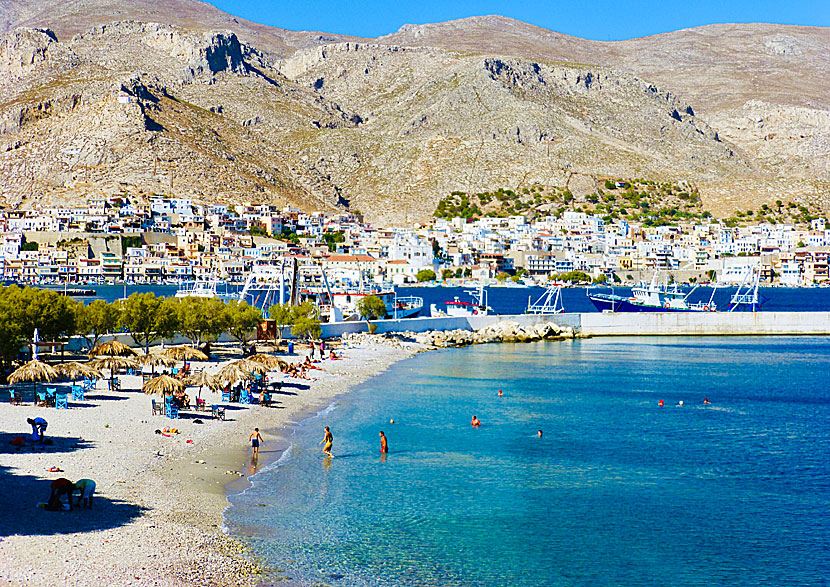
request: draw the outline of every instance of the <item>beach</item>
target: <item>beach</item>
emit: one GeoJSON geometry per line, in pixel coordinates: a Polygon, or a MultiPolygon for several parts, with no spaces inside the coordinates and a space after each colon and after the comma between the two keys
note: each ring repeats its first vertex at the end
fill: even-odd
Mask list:
{"type": "MultiPolygon", "coordinates": [[[[249,434],[258,426],[264,439],[257,467],[273,462],[287,445],[286,435],[291,425],[331,404],[334,398],[393,364],[422,350],[420,344],[364,339],[359,347],[342,348],[343,360],[325,360],[318,364],[326,370],[310,372],[318,380],[288,379],[271,407],[230,404],[226,421],[212,420],[209,413],[185,411],[178,421],[151,414],[151,398],[140,392],[141,376],[120,376],[123,391],[109,391],[105,380],[82,402],[70,401],[70,410],[0,403],[0,469],[3,473],[5,505],[0,511],[0,585],[80,586],[85,585],[255,585],[263,571],[244,545],[223,531],[223,512],[227,506],[226,487],[244,488],[246,477],[258,471],[251,462],[249,434]],[[49,498],[51,481],[63,477],[74,481],[87,477],[97,482],[93,508],[53,512],[37,506],[49,498]],[[10,443],[15,437],[32,434],[26,419],[41,416],[49,422],[46,436],[54,444],[17,447],[10,443]],[[165,436],[154,431],[176,427],[180,433],[165,436]],[[57,466],[62,472],[47,471],[57,466]]],[[[213,374],[226,362],[191,363],[194,371],[204,367],[213,374]]],[[[219,393],[202,390],[207,403],[219,403],[219,393]]],[[[284,359],[296,361],[305,357],[307,347],[284,359]]],[[[187,389],[193,399],[196,388],[187,389]]]]}

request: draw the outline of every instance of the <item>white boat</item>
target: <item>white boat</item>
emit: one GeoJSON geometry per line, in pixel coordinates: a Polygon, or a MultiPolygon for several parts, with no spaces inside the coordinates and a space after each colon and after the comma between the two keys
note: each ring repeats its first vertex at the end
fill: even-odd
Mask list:
{"type": "Polygon", "coordinates": [[[470,290],[464,291],[474,300],[470,302],[462,301],[457,296],[451,301],[446,301],[444,308],[440,308],[435,304],[431,304],[431,317],[461,317],[479,315],[486,315],[494,311],[490,308],[487,302],[487,293],[483,283],[480,282],[477,290],[470,290]]]}
{"type": "Polygon", "coordinates": [[[561,294],[562,284],[555,282],[547,287],[545,291],[534,303],[529,296],[526,313],[530,314],[545,315],[563,313],[564,309],[561,299],[561,294]]]}
{"type": "Polygon", "coordinates": [[[228,292],[226,283],[220,282],[224,288],[221,292],[219,287],[220,283],[217,277],[203,278],[190,282],[182,282],[174,297],[181,298],[191,297],[204,298],[219,298],[224,300],[233,299],[239,294],[228,292]]]}

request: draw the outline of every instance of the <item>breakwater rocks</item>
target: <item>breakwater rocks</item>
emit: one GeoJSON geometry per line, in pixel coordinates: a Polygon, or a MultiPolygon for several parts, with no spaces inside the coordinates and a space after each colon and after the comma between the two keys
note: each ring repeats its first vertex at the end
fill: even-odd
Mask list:
{"type": "Polygon", "coordinates": [[[376,335],[364,333],[343,334],[343,343],[354,344],[364,344],[369,343],[399,346],[415,343],[428,347],[442,348],[504,342],[535,342],[545,340],[564,340],[579,337],[572,328],[559,326],[553,323],[544,323],[531,326],[522,326],[512,321],[505,321],[476,330],[466,330],[430,331],[418,333],[411,332],[393,333],[376,335]]]}

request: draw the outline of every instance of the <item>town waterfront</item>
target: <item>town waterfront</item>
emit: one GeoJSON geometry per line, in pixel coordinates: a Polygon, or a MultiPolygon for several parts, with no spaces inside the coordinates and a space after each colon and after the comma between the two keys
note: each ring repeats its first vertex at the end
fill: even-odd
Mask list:
{"type": "Polygon", "coordinates": [[[326,585],[498,586],[577,585],[824,585],[830,578],[830,435],[826,423],[830,417],[830,339],[821,337],[789,338],[605,338],[556,343],[486,345],[422,354],[398,364],[293,429],[290,448],[279,461],[252,478],[253,486],[232,498],[225,520],[231,532],[242,535],[274,571],[269,580],[277,584],[326,585]],[[322,458],[318,444],[326,424],[334,433],[334,459],[322,458]],[[382,429],[390,440],[390,455],[382,460],[377,437],[382,429]],[[478,430],[469,426],[473,413],[484,423],[478,430]]]}

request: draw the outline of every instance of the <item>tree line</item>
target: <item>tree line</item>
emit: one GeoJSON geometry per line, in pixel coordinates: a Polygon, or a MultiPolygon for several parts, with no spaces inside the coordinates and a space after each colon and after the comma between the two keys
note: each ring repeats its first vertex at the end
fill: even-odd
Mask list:
{"type": "Polygon", "coordinates": [[[134,293],[126,299],[110,303],[98,299],[87,305],[53,291],[15,285],[0,288],[0,361],[5,366],[17,358],[20,348],[31,341],[36,327],[41,341],[56,341],[75,335],[83,336],[89,346],[95,346],[106,333],[128,332],[137,344],[147,351],[151,343],[181,334],[195,346],[217,339],[225,331],[244,344],[248,342],[262,317],[260,310],[244,302],[234,300],[227,303],[215,298],[161,298],[152,293],[134,293]]]}

